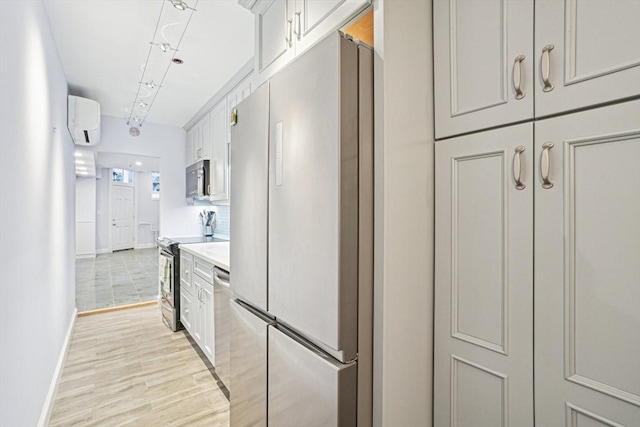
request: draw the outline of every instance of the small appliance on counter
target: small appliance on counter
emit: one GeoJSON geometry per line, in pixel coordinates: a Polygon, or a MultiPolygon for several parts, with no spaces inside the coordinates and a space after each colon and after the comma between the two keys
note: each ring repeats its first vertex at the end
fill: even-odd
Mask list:
{"type": "Polygon", "coordinates": [[[194,237],[185,237],[171,238],[163,237],[157,239],[159,250],[159,272],[160,306],[163,320],[168,327],[175,332],[182,328],[180,321],[180,253],[179,244],[185,244],[196,243],[223,242],[228,240],[207,236],[198,236],[194,237]]]}
{"type": "Polygon", "coordinates": [[[213,234],[215,226],[216,212],[212,211],[203,210],[199,215],[200,223],[201,223],[202,235],[206,237],[210,237],[214,235],[213,234]]]}

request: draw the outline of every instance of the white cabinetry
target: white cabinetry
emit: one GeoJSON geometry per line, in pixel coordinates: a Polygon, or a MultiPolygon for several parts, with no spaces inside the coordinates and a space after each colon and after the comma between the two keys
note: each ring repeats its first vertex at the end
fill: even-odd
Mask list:
{"type": "Polygon", "coordinates": [[[211,135],[212,133],[210,119],[208,115],[203,118],[187,132],[186,165],[187,167],[200,160],[210,159],[211,147],[212,141],[211,135]]]}
{"type": "Polygon", "coordinates": [[[533,427],[533,306],[532,302],[533,284],[533,152],[532,148],[533,124],[529,123],[436,143],[436,213],[435,366],[435,426],[469,425],[533,427]],[[504,414],[509,414],[509,424],[504,424],[504,414]]]}
{"type": "Polygon", "coordinates": [[[445,137],[569,111],[640,95],[640,2],[576,0],[566,2],[542,0],[489,0],[480,2],[473,0],[434,0],[434,68],[436,109],[436,138],[445,137]]]}
{"type": "Polygon", "coordinates": [[[551,188],[543,188],[540,178],[531,183],[535,186],[535,357],[536,425],[544,426],[569,425],[640,426],[640,101],[634,101],[536,122],[535,141],[535,171],[548,172],[551,188]],[[553,144],[546,154],[544,147],[549,143],[553,144]]]}
{"type": "Polygon", "coordinates": [[[297,55],[302,52],[333,30],[337,29],[370,4],[370,0],[259,0],[251,10],[255,15],[255,35],[256,41],[255,68],[258,85],[266,80],[297,55]]]}
{"type": "Polygon", "coordinates": [[[214,366],[215,364],[214,306],[213,281],[213,266],[204,260],[181,249],[180,280],[180,312],[181,322],[214,366]]]}
{"type": "Polygon", "coordinates": [[[538,426],[583,425],[622,426],[640,425],[640,246],[640,100],[436,142],[435,402],[435,424],[439,426],[466,425],[500,425],[533,426],[535,406],[535,421],[538,426]]]}
{"type": "Polygon", "coordinates": [[[222,99],[211,111],[209,115],[211,123],[211,143],[210,179],[209,186],[210,200],[215,201],[221,201],[228,200],[227,190],[228,186],[228,166],[229,162],[228,155],[229,151],[227,138],[229,118],[226,100],[222,99]]]}

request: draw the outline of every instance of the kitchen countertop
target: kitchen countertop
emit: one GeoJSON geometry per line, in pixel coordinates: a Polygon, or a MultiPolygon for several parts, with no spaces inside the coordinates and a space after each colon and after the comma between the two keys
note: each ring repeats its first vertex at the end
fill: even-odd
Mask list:
{"type": "Polygon", "coordinates": [[[181,244],[179,246],[180,250],[183,250],[201,258],[227,271],[230,271],[230,246],[229,242],[212,242],[210,243],[203,243],[181,244]]]}

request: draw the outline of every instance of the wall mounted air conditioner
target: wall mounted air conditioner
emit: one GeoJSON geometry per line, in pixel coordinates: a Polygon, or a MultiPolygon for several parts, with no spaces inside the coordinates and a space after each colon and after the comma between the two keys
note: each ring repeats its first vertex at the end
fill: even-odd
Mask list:
{"type": "Polygon", "coordinates": [[[93,100],[76,96],[68,95],[68,127],[75,144],[80,145],[96,145],[100,140],[100,104],[93,100]]]}

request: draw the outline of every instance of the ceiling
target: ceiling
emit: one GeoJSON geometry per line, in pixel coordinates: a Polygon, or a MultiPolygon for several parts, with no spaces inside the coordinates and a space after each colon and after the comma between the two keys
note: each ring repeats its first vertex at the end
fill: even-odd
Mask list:
{"type": "Polygon", "coordinates": [[[196,7],[196,11],[177,11],[168,0],[44,0],[58,50],[72,94],[96,100],[101,104],[101,114],[122,118],[125,127],[135,100],[140,98],[151,107],[132,112],[146,122],[183,127],[210,99],[220,89],[252,58],[254,49],[253,15],[234,0],[185,0],[190,7],[196,7]],[[148,89],[143,84],[136,99],[140,80],[159,83],[166,71],[166,76],[161,88],[148,89]],[[177,51],[162,52],[158,46],[149,45],[152,40],[157,43],[168,42],[173,46],[179,46],[177,51]],[[181,66],[170,62],[173,55],[185,61],[181,66]],[[143,77],[143,69],[148,56],[150,60],[143,77]],[[180,42],[180,37],[186,25],[186,32],[180,42]],[[155,29],[159,22],[158,29],[154,40],[155,29]]]}
{"type": "Polygon", "coordinates": [[[151,157],[118,153],[97,152],[96,168],[115,168],[131,170],[137,172],[153,172],[160,171],[160,159],[155,157],[151,157]]]}

